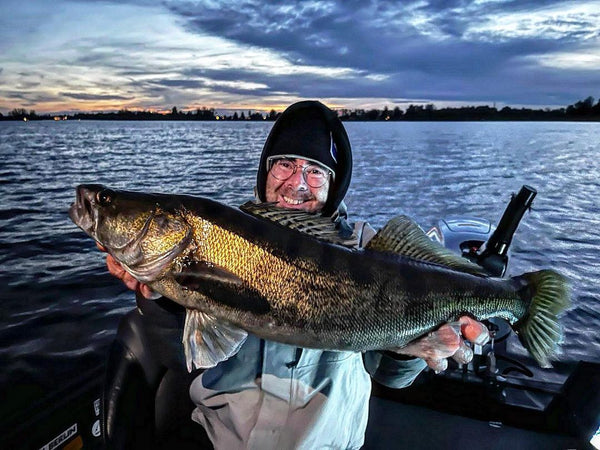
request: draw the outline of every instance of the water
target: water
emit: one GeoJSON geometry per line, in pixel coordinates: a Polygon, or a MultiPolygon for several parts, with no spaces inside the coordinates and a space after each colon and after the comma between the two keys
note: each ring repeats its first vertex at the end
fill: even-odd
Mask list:
{"type": "MultiPolygon", "coordinates": [[[[1,417],[61,386],[76,373],[103,360],[107,346],[115,334],[119,318],[134,306],[133,294],[105,271],[104,258],[91,241],[68,220],[67,210],[74,197],[74,187],[79,183],[100,182],[112,187],[207,196],[234,206],[251,197],[260,152],[272,123],[187,122],[66,122],[0,122],[0,338],[0,392],[3,398],[1,417]]],[[[440,218],[455,215],[471,215],[497,221],[513,193],[526,183],[539,190],[532,213],[526,215],[513,242],[511,273],[516,273],[549,266],[567,275],[573,282],[573,307],[564,317],[566,336],[560,359],[567,361],[586,360],[600,362],[599,304],[600,184],[600,124],[588,123],[401,123],[346,123],[355,157],[353,184],[346,200],[352,217],[367,219],[377,228],[394,215],[404,213],[413,217],[426,229],[440,218]]]]}

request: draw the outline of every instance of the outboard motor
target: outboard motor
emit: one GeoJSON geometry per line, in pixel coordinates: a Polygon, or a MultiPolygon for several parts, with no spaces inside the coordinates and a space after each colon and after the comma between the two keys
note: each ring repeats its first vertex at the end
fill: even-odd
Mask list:
{"type": "Polygon", "coordinates": [[[489,220],[471,217],[460,217],[458,218],[449,218],[439,220],[438,224],[430,229],[426,234],[433,240],[437,241],[445,247],[459,254],[468,259],[472,260],[479,250],[490,238],[495,229],[489,220]]]}

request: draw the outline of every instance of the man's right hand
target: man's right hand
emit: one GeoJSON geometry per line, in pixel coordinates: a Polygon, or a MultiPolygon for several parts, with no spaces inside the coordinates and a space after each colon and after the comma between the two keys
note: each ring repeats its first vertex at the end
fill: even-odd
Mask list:
{"type": "MultiPolygon", "coordinates": [[[[132,276],[121,266],[119,262],[112,257],[112,255],[108,254],[106,262],[109,273],[123,281],[123,282],[130,290],[138,292],[144,297],[148,299],[152,299],[157,297],[157,295],[148,285],[141,283],[132,276]]],[[[99,244],[96,246],[102,251],[106,252],[106,249],[99,244]]]]}

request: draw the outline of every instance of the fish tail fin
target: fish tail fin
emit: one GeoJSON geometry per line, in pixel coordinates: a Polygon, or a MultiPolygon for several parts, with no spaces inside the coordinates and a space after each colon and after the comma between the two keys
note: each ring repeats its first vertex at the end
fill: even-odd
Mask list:
{"type": "Polygon", "coordinates": [[[528,310],[524,318],[515,325],[515,330],[521,342],[541,367],[546,368],[552,367],[550,360],[556,353],[562,338],[562,329],[557,316],[570,306],[570,289],[566,278],[552,270],[540,270],[542,271],[528,273],[518,277],[526,281],[532,295],[528,310]]]}

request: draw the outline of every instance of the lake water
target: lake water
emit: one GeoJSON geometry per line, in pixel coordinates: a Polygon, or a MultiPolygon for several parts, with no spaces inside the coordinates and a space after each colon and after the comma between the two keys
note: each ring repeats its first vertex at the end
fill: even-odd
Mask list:
{"type": "MultiPolygon", "coordinates": [[[[0,391],[4,399],[1,414],[60,386],[77,372],[102,360],[121,316],[134,306],[133,294],[106,272],[104,258],[89,238],[70,221],[67,214],[77,184],[99,182],[112,187],[207,196],[235,206],[251,197],[261,148],[273,123],[205,122],[64,122],[0,122],[0,391]]],[[[586,360],[600,362],[600,285],[600,124],[594,123],[346,123],[355,158],[353,183],[346,200],[352,217],[366,219],[378,228],[395,214],[409,214],[426,229],[448,215],[470,215],[497,221],[511,197],[525,183],[539,190],[532,213],[526,214],[512,244],[511,274],[550,266],[566,275],[573,283],[573,306],[564,317],[566,336],[561,357],[564,361],[586,360]]]]}

